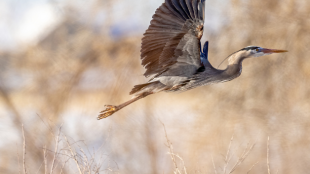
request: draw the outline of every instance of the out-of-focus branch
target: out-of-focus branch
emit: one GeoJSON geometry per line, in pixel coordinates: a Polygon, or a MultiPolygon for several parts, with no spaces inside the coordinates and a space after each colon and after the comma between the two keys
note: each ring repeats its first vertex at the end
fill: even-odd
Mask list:
{"type": "Polygon", "coordinates": [[[24,127],[22,124],[22,129],[23,143],[23,164],[24,174],[27,174],[26,159],[26,140],[24,132],[24,127]]]}
{"type": "MultiPolygon", "coordinates": [[[[8,92],[7,92],[0,86],[0,97],[2,97],[3,101],[3,103],[7,106],[8,110],[12,112],[14,114],[10,114],[12,115],[12,119],[15,127],[18,131],[16,132],[20,133],[20,137],[22,137],[24,141],[24,146],[25,144],[25,140],[27,137],[29,149],[33,149],[30,152],[31,155],[29,156],[33,156],[39,160],[43,159],[42,158],[40,155],[39,149],[35,146],[35,141],[32,137],[30,132],[26,129],[25,130],[23,123],[22,125],[22,121],[21,114],[20,114],[9,96],[8,92]]],[[[24,167],[25,171],[24,174],[26,171],[26,167],[25,169],[24,167]]]]}
{"type": "MultiPolygon", "coordinates": [[[[18,132],[22,132],[20,127],[22,123],[21,118],[21,116],[17,109],[12,102],[8,94],[4,88],[3,90],[3,86],[2,88],[0,84],[0,95],[2,98],[5,105],[7,106],[8,110],[9,110],[14,114],[10,114],[12,115],[13,124],[14,123],[16,128],[21,131],[18,132]]],[[[27,135],[27,131],[25,131],[26,133],[27,135]]]]}
{"type": "Polygon", "coordinates": [[[271,174],[270,169],[269,156],[269,137],[268,135],[267,142],[267,164],[268,174],[271,174]]]}

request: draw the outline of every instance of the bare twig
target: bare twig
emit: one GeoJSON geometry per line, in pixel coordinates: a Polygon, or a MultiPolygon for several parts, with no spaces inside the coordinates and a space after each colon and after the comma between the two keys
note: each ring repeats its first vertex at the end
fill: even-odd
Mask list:
{"type": "Polygon", "coordinates": [[[39,167],[36,172],[36,174],[38,174],[40,171],[43,164],[44,166],[44,159],[43,162],[42,161],[39,167]]]}
{"type": "Polygon", "coordinates": [[[254,167],[256,165],[260,162],[258,160],[256,163],[252,165],[252,167],[248,170],[247,174],[249,174],[249,173],[254,167]]]}
{"type": "Polygon", "coordinates": [[[212,157],[212,161],[215,174],[217,174],[217,172],[214,161],[213,156],[212,157]]]}
{"type": "Polygon", "coordinates": [[[164,123],[159,120],[163,126],[165,134],[166,140],[168,145],[166,146],[168,147],[170,152],[167,153],[170,155],[170,156],[172,160],[175,167],[175,171],[173,172],[176,174],[180,174],[182,173],[178,167],[176,160],[175,156],[176,157],[177,157],[182,161],[184,173],[187,174],[187,172],[184,161],[181,157],[173,152],[173,147],[171,142],[168,137],[166,129],[164,123]]]}
{"type": "MultiPolygon", "coordinates": [[[[82,148],[81,149],[82,152],[87,160],[87,165],[89,166],[87,166],[90,173],[91,169],[90,169],[92,165],[93,167],[94,161],[95,163],[95,158],[96,154],[94,154],[96,153],[92,154],[84,141],[83,142],[83,143],[86,149],[88,154],[90,154],[90,158],[89,160],[86,154],[82,148]]],[[[95,151],[93,148],[93,152],[95,151]]]]}
{"type": "Polygon", "coordinates": [[[66,136],[64,134],[64,136],[66,140],[66,142],[71,153],[72,157],[74,160],[76,164],[80,174],[82,174],[82,172],[80,166],[76,157],[76,152],[73,152],[73,151],[69,142],[66,136]]]}
{"type": "MultiPolygon", "coordinates": [[[[84,169],[84,171],[87,169],[88,173],[91,174],[91,171],[89,161],[86,154],[82,148],[78,145],[77,145],[82,153],[83,154],[82,158],[83,156],[82,160],[83,158],[83,162],[85,166],[84,169]]],[[[86,172],[82,172],[84,173],[86,172]]]]}
{"type": "Polygon", "coordinates": [[[173,152],[173,148],[172,144],[169,139],[167,135],[166,129],[164,123],[163,123],[159,120],[163,126],[166,139],[167,143],[168,143],[167,147],[169,148],[171,158],[177,171],[179,170],[175,159],[174,155],[171,154],[175,154],[173,152]]]}
{"type": "Polygon", "coordinates": [[[53,134],[53,130],[50,124],[48,123],[46,124],[42,117],[38,114],[36,114],[40,119],[43,123],[44,125],[45,123],[45,126],[49,128],[49,130],[53,137],[55,137],[54,132],[53,134]]]}
{"type": "Polygon", "coordinates": [[[23,143],[23,164],[24,174],[27,174],[26,164],[25,160],[26,156],[26,143],[24,131],[24,126],[22,123],[22,129],[23,143]]]}
{"type": "Polygon", "coordinates": [[[268,135],[267,142],[267,164],[268,174],[272,173],[270,171],[269,157],[269,137],[268,135]]]}
{"type": "Polygon", "coordinates": [[[71,158],[70,156],[63,164],[61,170],[60,169],[60,174],[62,174],[64,168],[66,164],[71,158]]]}
{"type": "MultiPolygon", "coordinates": [[[[109,139],[110,138],[112,127],[111,129],[111,125],[108,130],[107,137],[106,137],[104,142],[102,143],[98,149],[93,151],[93,160],[95,160],[95,155],[96,157],[95,153],[96,154],[101,150],[102,150],[105,144],[105,142],[109,142],[108,138],[109,139]]],[[[99,158],[99,162],[100,161],[97,165],[95,170],[94,168],[94,172],[96,173],[99,173],[99,171],[101,167],[102,163],[100,162],[106,161],[103,158],[104,154],[102,152],[99,158]]],[[[113,170],[111,169],[110,168],[110,159],[108,159],[108,170],[111,171],[113,170]]],[[[116,162],[114,161],[113,160],[113,164],[114,162],[117,168],[118,170],[119,168],[116,162]]],[[[107,156],[106,154],[105,156],[107,156]]]]}
{"type": "Polygon", "coordinates": [[[243,152],[241,156],[235,164],[229,173],[229,174],[233,172],[234,172],[235,169],[245,160],[249,153],[253,148],[255,144],[254,144],[250,147],[249,148],[247,144],[247,146],[243,152]]]}
{"type": "Polygon", "coordinates": [[[231,158],[229,157],[231,146],[231,145],[233,141],[234,136],[232,135],[229,145],[226,155],[225,159],[224,174],[226,174],[226,170],[229,162],[231,158]]]}
{"type": "Polygon", "coordinates": [[[18,165],[18,170],[19,172],[17,173],[21,174],[21,168],[20,163],[20,159],[19,154],[17,149],[16,153],[17,151],[17,155],[18,165]]]}
{"type": "Polygon", "coordinates": [[[61,131],[62,125],[59,127],[58,135],[55,137],[55,142],[56,140],[55,145],[55,150],[53,159],[51,167],[50,174],[53,174],[53,171],[56,158],[57,158],[58,150],[59,139],[61,131]]]}
{"type": "Polygon", "coordinates": [[[187,170],[186,169],[184,160],[177,154],[172,154],[168,152],[168,154],[178,157],[182,162],[183,166],[184,173],[187,174],[187,170]]]}
{"type": "Polygon", "coordinates": [[[44,166],[45,172],[45,174],[47,174],[47,169],[48,171],[47,166],[47,155],[46,150],[46,146],[47,145],[43,146],[43,155],[44,159],[43,157],[44,161],[44,165],[45,167],[44,166]]]}

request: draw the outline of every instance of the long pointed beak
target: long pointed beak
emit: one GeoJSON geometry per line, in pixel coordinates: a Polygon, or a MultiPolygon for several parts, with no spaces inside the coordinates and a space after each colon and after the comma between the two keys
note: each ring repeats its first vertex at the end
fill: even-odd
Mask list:
{"type": "Polygon", "coordinates": [[[265,48],[261,50],[261,52],[266,53],[278,53],[289,52],[287,50],[283,50],[271,49],[267,49],[265,48]]]}

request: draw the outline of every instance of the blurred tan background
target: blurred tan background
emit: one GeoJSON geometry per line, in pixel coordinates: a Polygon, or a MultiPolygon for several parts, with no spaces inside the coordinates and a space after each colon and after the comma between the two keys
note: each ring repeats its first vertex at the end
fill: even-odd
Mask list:
{"type": "MultiPolygon", "coordinates": [[[[310,1],[306,0],[254,0],[248,1],[236,0],[206,1],[206,17],[203,41],[208,40],[210,44],[209,55],[211,63],[215,67],[230,54],[246,46],[253,45],[269,48],[290,50],[285,54],[272,55],[246,60],[243,64],[243,72],[240,77],[230,82],[202,87],[183,93],[160,93],[146,98],[135,103],[106,119],[97,121],[95,116],[103,109],[105,104],[118,104],[131,98],[128,93],[135,84],[144,83],[147,79],[143,78],[144,68],[140,66],[139,54],[142,35],[147,28],[153,14],[164,0],[94,0],[90,1],[4,0],[0,4],[0,124],[0,173],[119,173],[123,174],[190,173],[249,173],[253,174],[270,173],[289,174],[308,173],[310,169],[310,102],[310,60],[310,1]],[[162,123],[165,125],[168,143],[162,123]],[[168,154],[173,150],[174,155],[168,154]]],[[[226,62],[218,68],[225,69],[226,62]]]]}

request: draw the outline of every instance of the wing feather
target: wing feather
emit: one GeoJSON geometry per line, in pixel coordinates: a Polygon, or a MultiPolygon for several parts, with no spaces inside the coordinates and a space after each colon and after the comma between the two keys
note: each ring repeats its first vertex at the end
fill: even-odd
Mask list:
{"type": "Polygon", "coordinates": [[[183,20],[184,23],[186,21],[186,17],[185,19],[181,13],[179,13],[179,12],[175,7],[173,3],[171,2],[174,0],[166,0],[165,2],[166,6],[170,11],[171,13],[178,17],[178,18],[183,20]]]}
{"type": "Polygon", "coordinates": [[[181,0],[171,0],[174,6],[178,11],[185,19],[189,19],[189,18],[182,7],[180,3],[181,0]]]}
{"type": "Polygon", "coordinates": [[[181,0],[179,1],[181,6],[186,14],[188,18],[189,19],[193,19],[191,16],[186,3],[185,0],[181,0]]]}
{"type": "Polygon", "coordinates": [[[199,19],[204,21],[205,13],[205,8],[204,4],[205,0],[200,0],[202,1],[198,3],[198,17],[199,19]]]}
{"type": "Polygon", "coordinates": [[[198,1],[196,0],[192,0],[192,4],[194,13],[195,14],[195,18],[198,19],[198,7],[197,9],[198,5],[198,1]]]}
{"type": "Polygon", "coordinates": [[[142,65],[146,68],[145,77],[152,75],[158,76],[163,75],[172,75],[172,74],[184,76],[185,74],[189,75],[193,73],[201,66],[200,59],[200,42],[202,26],[203,26],[204,19],[202,11],[204,8],[204,0],[166,0],[156,11],[151,22],[149,27],[144,34],[142,41],[141,53],[142,65]]]}
{"type": "Polygon", "coordinates": [[[193,9],[192,2],[191,1],[193,0],[186,0],[186,3],[189,11],[192,19],[195,19],[195,15],[193,9]]]}

